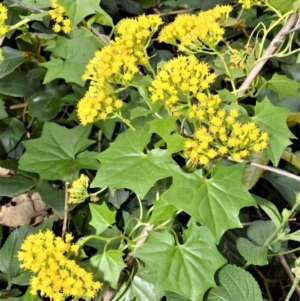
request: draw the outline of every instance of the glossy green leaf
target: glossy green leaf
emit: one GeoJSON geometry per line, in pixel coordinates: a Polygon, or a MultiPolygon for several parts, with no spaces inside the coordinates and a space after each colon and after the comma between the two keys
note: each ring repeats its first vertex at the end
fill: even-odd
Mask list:
{"type": "Polygon", "coordinates": [[[27,60],[27,57],[23,54],[25,54],[25,52],[9,47],[5,46],[3,47],[2,48],[2,54],[4,57],[4,61],[1,63],[0,68],[0,79],[4,77],[12,72],[19,66],[27,60]]]}
{"type": "Polygon", "coordinates": [[[122,258],[124,254],[117,250],[108,250],[102,254],[98,254],[90,258],[87,263],[89,267],[91,267],[92,272],[94,277],[99,280],[108,282],[110,286],[114,289],[116,289],[119,277],[121,272],[126,266],[122,258]]]}
{"type": "Polygon", "coordinates": [[[253,195],[254,198],[257,203],[262,210],[268,215],[275,225],[277,227],[279,227],[281,223],[282,219],[282,217],[277,208],[273,203],[265,199],[255,195],[253,195]]]}
{"type": "Polygon", "coordinates": [[[156,278],[157,291],[164,290],[175,292],[194,301],[202,300],[204,293],[210,288],[216,286],[214,278],[214,272],[227,262],[222,257],[216,248],[214,240],[209,230],[203,226],[199,227],[193,221],[188,229],[184,230],[183,239],[184,243],[180,245],[175,245],[174,237],[166,231],[162,232],[150,232],[148,240],[143,245],[139,247],[130,254],[137,257],[145,262],[147,267],[156,278]]]}
{"type": "Polygon", "coordinates": [[[56,43],[47,47],[46,50],[52,52],[51,61],[39,64],[48,69],[44,81],[45,84],[55,79],[61,78],[68,82],[74,82],[80,86],[84,86],[84,82],[81,78],[85,70],[85,67],[89,60],[93,57],[95,52],[100,46],[93,35],[81,29],[72,30],[71,38],[64,37],[60,36],[56,38],[56,43]]]}
{"type": "Polygon", "coordinates": [[[269,146],[265,152],[274,165],[277,166],[281,157],[282,153],[287,146],[291,144],[290,138],[296,138],[290,131],[286,124],[286,120],[288,116],[289,111],[283,108],[277,107],[272,105],[269,100],[265,97],[260,103],[256,103],[255,110],[255,116],[251,119],[256,122],[261,129],[269,133],[269,146]]]}
{"type": "Polygon", "coordinates": [[[296,179],[289,178],[284,175],[277,174],[269,171],[265,171],[262,176],[265,179],[269,182],[277,189],[288,203],[289,203],[291,207],[295,204],[296,196],[296,192],[300,191],[299,186],[299,181],[295,180],[296,179]]]}
{"type": "Polygon", "coordinates": [[[98,11],[94,17],[92,21],[101,25],[113,27],[114,25],[113,20],[105,11],[100,8],[100,9],[96,10],[98,11]]]}
{"type": "MultiPolygon", "coordinates": [[[[255,184],[257,183],[261,176],[264,171],[262,168],[256,167],[252,165],[245,165],[245,166],[242,178],[242,182],[244,186],[247,190],[249,190],[254,187],[255,184]]],[[[249,160],[249,161],[263,165],[267,165],[269,161],[265,153],[261,152],[263,153],[253,153],[246,159],[249,160]]]]}
{"type": "Polygon", "coordinates": [[[169,219],[172,219],[174,213],[176,212],[177,208],[166,201],[162,200],[156,200],[158,201],[154,201],[154,204],[152,214],[150,219],[150,223],[153,224],[154,224],[161,221],[169,219]]]}
{"type": "Polygon", "coordinates": [[[44,180],[43,180],[38,183],[38,184],[36,188],[37,191],[40,195],[43,202],[56,211],[60,218],[63,219],[64,215],[65,194],[65,191],[61,189],[58,189],[54,187],[48,182],[44,180]]]}
{"type": "Polygon", "coordinates": [[[24,125],[19,119],[15,118],[8,118],[0,120],[0,154],[7,153],[14,149],[17,144],[25,133],[26,131],[24,127],[24,125]]]}
{"type": "Polygon", "coordinates": [[[278,0],[269,0],[270,5],[271,5],[283,14],[292,10],[293,10],[293,6],[296,1],[294,0],[287,0],[283,2],[284,1],[278,0]]]}
{"type": "Polygon", "coordinates": [[[0,177],[0,196],[7,196],[20,194],[29,190],[34,187],[37,184],[34,180],[19,174],[7,177],[0,177]]]}
{"type": "Polygon", "coordinates": [[[5,109],[5,105],[4,101],[0,98],[0,120],[6,118],[8,116],[6,111],[5,109]]]}
{"type": "Polygon", "coordinates": [[[28,101],[29,115],[36,117],[41,121],[46,121],[51,119],[55,117],[60,111],[62,109],[63,103],[61,100],[67,94],[68,90],[65,85],[57,85],[57,83],[50,84],[44,85],[33,94],[30,97],[28,101]]]}
{"type": "Polygon", "coordinates": [[[150,140],[151,136],[148,132],[146,126],[141,129],[136,131],[128,130],[117,137],[116,141],[112,143],[108,149],[100,154],[96,157],[101,163],[100,167],[93,182],[91,183],[91,187],[103,187],[108,186],[118,188],[127,188],[132,190],[142,198],[143,198],[155,182],[170,175],[169,167],[172,161],[171,156],[167,154],[166,150],[155,149],[150,151],[149,153],[144,153],[144,149],[150,140]]]}
{"type": "Polygon", "coordinates": [[[231,166],[223,166],[220,164],[212,170],[212,175],[210,179],[204,178],[199,170],[191,174],[182,172],[178,167],[172,167],[173,185],[162,195],[162,199],[185,211],[201,223],[205,225],[209,228],[217,242],[226,230],[233,228],[242,227],[238,217],[240,209],[247,206],[256,206],[256,203],[248,192],[243,186],[241,180],[244,164],[238,164],[231,166]]]}
{"type": "MultiPolygon", "coordinates": [[[[98,164],[96,160],[92,160],[92,163],[85,160],[80,160],[78,153],[80,153],[95,142],[87,139],[91,130],[91,126],[77,126],[71,129],[52,123],[46,122],[43,128],[42,137],[23,142],[26,150],[19,162],[19,168],[26,171],[39,173],[41,179],[48,180],[56,180],[71,181],[72,175],[74,172],[75,174],[74,178],[78,178],[79,170],[83,168],[88,168],[94,170],[98,168],[98,164]]],[[[91,153],[92,158],[95,153],[91,153]]],[[[90,153],[86,151],[87,155],[90,153]]]]}
{"type": "Polygon", "coordinates": [[[95,228],[96,230],[96,234],[98,235],[102,233],[106,228],[115,223],[116,211],[110,211],[107,206],[106,203],[104,203],[100,205],[94,204],[89,204],[90,210],[92,215],[92,219],[89,224],[95,228]]]}
{"type": "Polygon", "coordinates": [[[173,133],[173,132],[178,130],[178,126],[176,122],[178,118],[174,116],[170,116],[164,119],[157,119],[149,122],[150,128],[149,133],[155,133],[162,137],[165,140],[167,144],[167,153],[170,154],[178,152],[184,149],[184,143],[185,139],[182,136],[177,133],[173,133]]]}
{"type": "Polygon", "coordinates": [[[264,87],[265,89],[269,89],[274,91],[278,93],[278,94],[281,100],[282,99],[288,96],[299,96],[300,83],[299,83],[294,80],[290,79],[285,75],[280,75],[276,73],[275,73],[272,78],[268,81],[264,87]]]}
{"type": "Polygon", "coordinates": [[[17,97],[25,97],[30,95],[40,86],[40,82],[33,79],[26,75],[26,73],[18,71],[16,71],[16,70],[2,78],[0,82],[0,93],[5,95],[17,97]]]}
{"type": "Polygon", "coordinates": [[[218,279],[221,285],[209,291],[207,301],[263,301],[262,296],[259,285],[251,274],[245,270],[240,267],[233,265],[225,265],[220,271],[218,275],[218,279]]]}
{"type": "Polygon", "coordinates": [[[169,301],[190,301],[190,299],[183,297],[180,295],[174,292],[167,291],[165,294],[166,300],[169,301]]]}
{"type": "Polygon", "coordinates": [[[13,231],[10,235],[5,242],[3,246],[0,250],[0,270],[5,274],[7,278],[9,283],[14,283],[13,279],[18,277],[26,271],[20,268],[20,263],[17,258],[17,253],[20,249],[21,244],[27,235],[38,232],[40,230],[51,228],[53,223],[53,219],[48,219],[47,221],[36,227],[26,226],[21,227],[13,231]]]}
{"type": "Polygon", "coordinates": [[[124,295],[118,300],[121,301],[144,300],[150,301],[154,301],[161,300],[161,297],[163,297],[163,292],[158,292],[155,290],[156,278],[149,274],[149,273],[145,268],[141,267],[135,275],[124,295]]]}

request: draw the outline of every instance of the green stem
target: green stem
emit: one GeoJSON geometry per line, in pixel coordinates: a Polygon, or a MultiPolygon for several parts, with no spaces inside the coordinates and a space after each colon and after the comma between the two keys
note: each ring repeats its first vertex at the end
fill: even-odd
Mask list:
{"type": "Polygon", "coordinates": [[[122,115],[117,113],[115,113],[113,114],[117,117],[129,127],[130,129],[135,130],[136,130],[131,124],[129,120],[122,117],[122,115]]]}
{"type": "Polygon", "coordinates": [[[268,255],[269,258],[281,255],[285,255],[300,251],[300,247],[298,248],[287,251],[279,253],[268,255]]]}
{"type": "Polygon", "coordinates": [[[282,229],[286,223],[287,221],[299,205],[298,202],[295,202],[294,206],[293,206],[288,215],[284,217],[278,228],[273,232],[265,242],[263,245],[263,247],[264,247],[268,246],[273,239],[282,229]]]}
{"type": "Polygon", "coordinates": [[[289,301],[291,297],[298,285],[300,280],[299,278],[295,277],[293,284],[286,298],[285,297],[285,301],[289,301]]]}
{"type": "Polygon", "coordinates": [[[91,195],[95,196],[96,195],[106,190],[108,187],[105,187],[101,189],[100,190],[90,194],[91,195]]]}
{"type": "Polygon", "coordinates": [[[29,18],[25,18],[27,19],[24,19],[12,26],[8,28],[8,31],[11,31],[17,29],[23,25],[24,25],[31,21],[29,18]]]}
{"type": "Polygon", "coordinates": [[[96,235],[90,235],[86,237],[84,237],[78,240],[78,244],[81,246],[83,246],[88,241],[92,239],[100,240],[109,243],[114,240],[121,239],[126,239],[130,243],[132,242],[128,237],[124,235],[120,235],[113,237],[109,238],[96,235]]]}
{"type": "Polygon", "coordinates": [[[143,219],[143,208],[141,200],[139,196],[137,194],[137,197],[140,209],[139,220],[142,221],[143,219]]]}
{"type": "Polygon", "coordinates": [[[234,85],[234,80],[231,74],[230,70],[227,65],[222,55],[216,50],[215,51],[215,52],[223,63],[223,64],[228,76],[229,76],[231,83],[233,91],[231,92],[235,95],[237,95],[236,90],[235,83],[234,85]]]}

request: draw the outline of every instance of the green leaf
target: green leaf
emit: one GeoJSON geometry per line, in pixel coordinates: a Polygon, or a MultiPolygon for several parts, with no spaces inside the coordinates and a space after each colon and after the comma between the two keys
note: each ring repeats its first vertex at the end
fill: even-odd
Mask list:
{"type": "Polygon", "coordinates": [[[75,26],[80,22],[87,16],[93,14],[95,14],[98,10],[98,12],[103,13],[103,11],[100,7],[99,2],[100,4],[100,0],[58,0],[57,3],[65,8],[66,12],[70,19],[73,26],[75,26]]]}
{"type": "Polygon", "coordinates": [[[179,295],[179,294],[172,292],[167,292],[166,291],[165,296],[167,300],[168,301],[190,301],[190,299],[188,299],[179,295]]]}
{"type": "Polygon", "coordinates": [[[255,195],[253,195],[254,198],[257,203],[262,210],[268,215],[275,225],[277,227],[279,227],[281,223],[282,219],[282,217],[277,208],[273,203],[265,199],[255,195]]]}
{"type": "Polygon", "coordinates": [[[65,85],[57,85],[57,83],[49,83],[51,84],[44,85],[34,93],[30,97],[28,101],[29,115],[36,117],[41,121],[46,121],[51,119],[55,117],[60,111],[63,105],[62,98],[67,95],[68,90],[65,85]]]}
{"type": "Polygon", "coordinates": [[[25,54],[25,52],[9,47],[5,46],[3,47],[2,48],[2,55],[4,56],[4,60],[0,65],[0,79],[4,77],[12,72],[19,66],[24,62],[28,59],[27,58],[24,54],[25,54]]]}
{"type": "Polygon", "coordinates": [[[13,231],[9,236],[0,250],[0,270],[5,274],[7,278],[9,283],[13,283],[14,278],[18,279],[23,272],[25,271],[20,268],[20,264],[17,258],[17,253],[20,249],[21,244],[24,239],[28,235],[32,233],[36,233],[40,230],[51,228],[53,223],[53,219],[48,219],[47,221],[36,227],[26,226],[21,227],[13,231]]]}
{"type": "Polygon", "coordinates": [[[241,183],[241,179],[244,167],[244,164],[238,164],[231,166],[223,166],[219,163],[212,171],[212,177],[208,180],[201,175],[201,171],[197,171],[191,174],[182,172],[178,167],[173,167],[171,171],[173,178],[173,185],[162,195],[162,199],[185,211],[201,223],[207,226],[212,233],[217,242],[226,230],[238,227],[242,227],[238,217],[240,209],[247,206],[256,206],[255,202],[251,196],[241,183]]]}
{"type": "Polygon", "coordinates": [[[74,82],[80,86],[84,86],[84,83],[81,77],[85,71],[85,67],[88,62],[94,55],[95,51],[99,49],[99,45],[93,35],[81,29],[77,29],[72,31],[71,39],[66,37],[58,36],[55,43],[47,47],[46,50],[52,52],[51,60],[40,64],[48,69],[44,81],[45,84],[55,79],[62,78],[67,82],[74,82]]]}
{"type": "Polygon", "coordinates": [[[93,22],[97,23],[101,25],[107,26],[114,27],[114,24],[112,19],[105,11],[100,8],[97,13],[93,18],[93,22]]]}
{"type": "Polygon", "coordinates": [[[119,277],[121,272],[126,266],[122,258],[124,254],[117,250],[108,250],[102,254],[98,254],[90,258],[87,262],[88,266],[90,266],[93,274],[96,279],[108,282],[110,286],[114,289],[116,289],[119,277]]]}
{"type": "Polygon", "coordinates": [[[137,107],[128,111],[130,111],[130,120],[132,120],[139,117],[143,116],[145,117],[152,113],[151,112],[150,110],[143,107],[137,107]]]}
{"type": "Polygon", "coordinates": [[[295,204],[296,198],[296,194],[299,190],[299,181],[295,180],[296,179],[288,178],[287,176],[274,173],[269,171],[265,171],[262,176],[265,179],[273,185],[281,194],[284,198],[290,205],[291,207],[295,204]]]}
{"type": "Polygon", "coordinates": [[[271,5],[283,14],[284,14],[292,10],[293,10],[293,6],[295,2],[298,2],[294,0],[287,0],[283,2],[284,1],[278,0],[269,0],[270,5],[271,5]]]}
{"type": "Polygon", "coordinates": [[[172,154],[180,151],[183,150],[184,146],[184,142],[185,140],[182,136],[177,133],[173,133],[173,132],[178,130],[178,127],[176,123],[178,117],[172,116],[170,116],[164,119],[157,119],[149,122],[150,128],[149,133],[155,133],[162,137],[166,142],[167,144],[167,152],[168,154],[172,154]]]}
{"type": "Polygon", "coordinates": [[[299,91],[300,85],[297,81],[290,79],[285,75],[280,75],[276,73],[275,73],[272,78],[271,80],[267,81],[266,86],[265,84],[264,89],[269,89],[274,91],[278,93],[280,99],[282,99],[288,96],[299,96],[299,91]]]}
{"type": "Polygon", "coordinates": [[[8,116],[6,111],[5,109],[5,105],[4,101],[0,98],[0,120],[6,118],[8,116]]]}
{"type": "Polygon", "coordinates": [[[72,174],[75,169],[75,178],[78,178],[79,170],[83,168],[96,169],[98,168],[95,160],[93,164],[86,164],[80,160],[78,160],[78,154],[95,142],[87,139],[92,127],[88,126],[85,127],[80,125],[70,129],[58,125],[54,123],[46,122],[44,125],[41,138],[23,142],[26,150],[19,162],[19,169],[31,172],[35,172],[39,174],[41,179],[50,180],[56,180],[71,181],[72,174]]]}
{"type": "Polygon", "coordinates": [[[215,244],[214,239],[208,229],[203,226],[199,227],[193,221],[188,229],[184,230],[183,239],[184,243],[181,245],[175,245],[173,236],[166,231],[162,232],[150,232],[148,240],[141,246],[134,250],[131,254],[139,258],[144,261],[151,272],[155,276],[157,287],[157,291],[161,291],[166,290],[175,292],[194,301],[202,300],[205,292],[210,288],[216,286],[214,278],[214,272],[227,262],[217,250],[215,244]]]}
{"type": "Polygon", "coordinates": [[[32,188],[37,184],[34,180],[19,174],[7,177],[0,177],[0,185],[1,189],[0,192],[0,196],[4,196],[15,195],[20,194],[31,189],[32,188]]]}
{"type": "Polygon", "coordinates": [[[100,205],[94,204],[89,204],[90,210],[92,215],[92,219],[89,224],[95,228],[96,230],[96,234],[98,235],[102,233],[107,227],[115,223],[115,221],[116,211],[110,211],[107,206],[106,203],[104,203],[100,205]]]}
{"type": "Polygon", "coordinates": [[[250,273],[240,267],[228,264],[220,270],[218,277],[220,284],[217,288],[214,288],[209,292],[207,300],[212,301],[262,301],[262,295],[259,286],[256,281],[250,273]]]}
{"type": "Polygon", "coordinates": [[[18,71],[16,71],[16,70],[2,78],[0,82],[0,94],[17,97],[23,97],[31,95],[40,85],[40,82],[35,79],[33,79],[26,75],[26,73],[18,71]]]}
{"type": "Polygon", "coordinates": [[[16,118],[8,118],[0,120],[0,154],[8,153],[15,148],[15,147],[22,137],[26,132],[24,125],[21,121],[16,118]]]}
{"type": "Polygon", "coordinates": [[[237,247],[240,253],[246,261],[252,264],[260,266],[267,265],[268,263],[267,257],[268,251],[267,247],[257,245],[245,238],[239,238],[237,241],[237,247]]]}
{"type": "MultiPolygon", "coordinates": [[[[150,275],[146,269],[142,267],[143,268],[139,268],[138,272],[135,274],[133,279],[130,285],[123,296],[118,300],[121,301],[144,300],[151,301],[155,301],[160,300],[163,296],[163,292],[156,292],[155,289],[156,279],[152,276],[154,275],[150,275]]],[[[122,286],[120,290],[122,290],[122,286]]]]}
{"type": "Polygon", "coordinates": [[[176,212],[177,208],[174,206],[163,200],[156,200],[158,201],[154,201],[154,204],[152,214],[150,219],[150,223],[153,224],[154,224],[163,220],[170,219],[172,219],[174,213],[176,212]]]}
{"type": "Polygon", "coordinates": [[[257,123],[260,128],[264,131],[268,132],[270,137],[269,142],[269,147],[265,152],[274,165],[277,166],[281,157],[282,153],[287,146],[291,144],[290,138],[296,138],[290,131],[286,124],[286,120],[288,116],[289,111],[284,108],[273,106],[266,96],[259,104],[257,101],[255,108],[255,116],[251,119],[257,123]]]}
{"type": "MultiPolygon", "coordinates": [[[[245,165],[245,166],[242,178],[242,182],[244,186],[247,190],[249,190],[254,187],[255,184],[257,183],[264,171],[262,168],[256,167],[252,165],[245,165]]],[[[263,165],[267,165],[269,161],[269,159],[267,158],[265,153],[261,152],[262,153],[252,153],[248,158],[247,156],[247,160],[263,165]]]]}
{"type": "Polygon", "coordinates": [[[126,188],[132,190],[142,198],[143,198],[156,181],[166,177],[170,176],[169,165],[173,162],[171,156],[167,154],[166,150],[155,149],[150,151],[149,153],[142,152],[150,140],[151,136],[148,132],[146,126],[141,129],[136,131],[132,130],[127,130],[118,136],[115,142],[112,143],[108,149],[100,154],[96,157],[101,163],[100,167],[93,182],[92,182],[90,187],[103,187],[108,186],[118,188],[126,188]]]}
{"type": "Polygon", "coordinates": [[[265,246],[264,245],[268,238],[275,232],[276,228],[275,224],[271,221],[267,221],[257,220],[250,224],[247,230],[247,235],[249,239],[243,238],[239,238],[237,241],[237,247],[242,256],[251,264],[260,265],[268,265],[267,253],[268,255],[268,247],[272,245],[272,242],[265,246]]]}
{"type": "MultiPolygon", "coordinates": [[[[56,211],[60,218],[63,219],[64,215],[65,194],[64,190],[55,188],[45,180],[41,180],[43,181],[40,181],[36,188],[37,191],[40,195],[43,202],[56,211]]],[[[69,207],[71,207],[70,204],[69,207]]]]}

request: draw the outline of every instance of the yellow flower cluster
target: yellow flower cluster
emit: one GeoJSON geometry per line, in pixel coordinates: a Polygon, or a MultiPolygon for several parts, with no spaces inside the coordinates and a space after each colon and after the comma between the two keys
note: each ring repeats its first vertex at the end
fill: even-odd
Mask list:
{"type": "Polygon", "coordinates": [[[79,178],[77,180],[73,181],[71,187],[68,189],[69,195],[68,203],[72,204],[79,203],[83,202],[85,199],[89,197],[89,193],[87,192],[89,179],[88,177],[82,174],[81,174],[79,178]]]}
{"type": "Polygon", "coordinates": [[[8,31],[8,27],[5,24],[6,19],[8,18],[8,14],[7,13],[8,11],[6,6],[0,3],[0,37],[5,35],[8,31]]]}
{"type": "Polygon", "coordinates": [[[152,36],[162,22],[161,17],[154,15],[142,15],[135,19],[125,19],[117,26],[116,31],[118,35],[116,39],[96,53],[94,58],[87,64],[85,72],[83,76],[83,80],[91,80],[89,88],[85,95],[78,103],[78,114],[81,124],[85,125],[101,119],[105,119],[111,115],[119,111],[123,104],[121,100],[117,98],[117,93],[129,86],[132,79],[139,71],[138,65],[146,65],[148,61],[146,50],[152,36]],[[115,89],[121,86],[118,91],[115,89]]]}
{"type": "Polygon", "coordinates": [[[242,7],[246,9],[248,9],[252,7],[253,6],[258,6],[262,5],[262,1],[258,0],[239,0],[238,3],[242,4],[242,7]]]}
{"type": "Polygon", "coordinates": [[[171,111],[171,112],[176,111],[175,107],[179,105],[181,101],[180,96],[183,95],[187,98],[183,101],[190,102],[192,98],[195,98],[201,100],[205,94],[201,92],[209,88],[210,84],[214,82],[216,77],[216,73],[210,73],[209,65],[203,62],[199,62],[195,56],[192,55],[188,56],[179,56],[167,62],[160,70],[149,88],[151,95],[151,100],[154,102],[160,100],[164,101],[171,111]]]}
{"type": "Polygon", "coordinates": [[[163,28],[160,33],[158,38],[159,42],[165,42],[177,46],[179,50],[189,53],[195,53],[200,52],[203,50],[209,50],[214,49],[217,44],[223,39],[224,31],[224,24],[230,11],[232,10],[232,7],[228,5],[219,5],[209,10],[200,12],[196,15],[188,14],[178,15],[174,21],[163,28]]]}
{"type": "Polygon", "coordinates": [[[186,139],[184,152],[190,157],[192,163],[195,164],[206,165],[212,160],[219,156],[231,156],[233,159],[238,161],[246,157],[252,152],[262,152],[268,145],[268,134],[259,129],[253,121],[242,124],[236,120],[239,115],[239,111],[236,109],[232,109],[227,112],[223,109],[216,109],[216,107],[200,104],[200,110],[194,106],[191,111],[189,116],[199,120],[203,125],[194,131],[194,139],[186,139]],[[207,112],[213,112],[211,114],[207,112]]]}
{"type": "Polygon", "coordinates": [[[56,22],[55,23],[53,27],[54,32],[58,32],[57,33],[62,30],[64,33],[68,33],[72,31],[71,23],[70,19],[67,17],[66,16],[64,7],[63,7],[57,3],[57,0],[51,0],[51,7],[54,9],[50,9],[48,13],[51,19],[52,19],[56,22]]]}
{"type": "Polygon", "coordinates": [[[37,292],[40,291],[41,296],[46,296],[55,301],[62,301],[71,295],[74,298],[84,298],[89,299],[94,297],[103,284],[93,280],[92,274],[87,272],[76,264],[74,260],[68,259],[64,254],[68,252],[77,253],[79,246],[70,243],[73,238],[71,234],[67,234],[64,242],[60,237],[56,237],[50,229],[44,232],[41,231],[35,234],[30,234],[22,243],[21,248],[17,256],[20,261],[22,261],[21,268],[32,271],[34,274],[30,281],[31,288],[30,293],[37,296],[37,292]]]}

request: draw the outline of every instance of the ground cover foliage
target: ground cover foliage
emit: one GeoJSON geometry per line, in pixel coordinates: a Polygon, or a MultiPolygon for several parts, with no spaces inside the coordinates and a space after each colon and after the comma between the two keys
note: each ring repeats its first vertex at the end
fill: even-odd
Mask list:
{"type": "Polygon", "coordinates": [[[267,1],[243,0],[237,1],[173,0],[165,1],[143,0],[6,0],[0,4],[0,192],[1,200],[0,223],[0,300],[110,300],[225,301],[299,300],[300,263],[298,259],[300,235],[298,213],[300,201],[299,188],[300,155],[298,142],[300,113],[299,80],[299,8],[296,1],[271,0],[267,1]]]}

